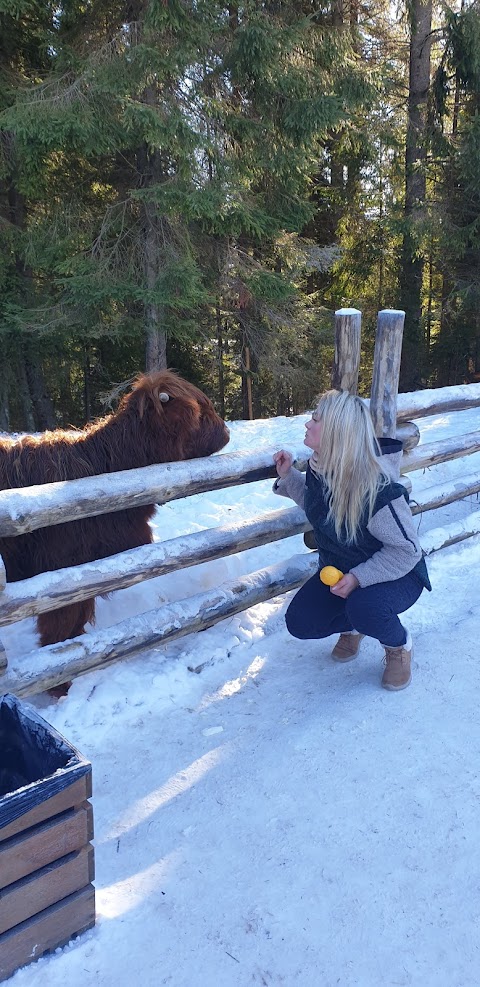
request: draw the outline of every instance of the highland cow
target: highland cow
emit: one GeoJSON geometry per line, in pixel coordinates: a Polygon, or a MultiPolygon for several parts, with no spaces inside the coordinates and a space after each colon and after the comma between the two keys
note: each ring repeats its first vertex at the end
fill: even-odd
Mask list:
{"type": "MultiPolygon", "coordinates": [[[[146,466],[207,456],[223,448],[229,439],[228,429],[208,398],[198,389],[171,371],[162,371],[137,377],[131,392],[124,396],[116,412],[77,431],[56,430],[15,440],[0,438],[0,490],[73,479],[146,466]]],[[[7,581],[14,582],[40,573],[104,558],[152,542],[152,533],[149,523],[155,509],[154,503],[39,529],[22,536],[0,538],[0,552],[6,567],[7,581]]],[[[95,599],[87,599],[38,616],[37,625],[42,646],[83,634],[86,623],[94,619],[95,599]]]]}

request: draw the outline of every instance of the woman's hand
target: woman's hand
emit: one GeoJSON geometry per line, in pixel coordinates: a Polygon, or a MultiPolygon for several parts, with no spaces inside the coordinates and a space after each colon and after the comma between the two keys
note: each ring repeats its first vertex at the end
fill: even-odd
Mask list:
{"type": "Polygon", "coordinates": [[[273,455],[273,460],[276,466],[278,476],[281,478],[287,475],[293,464],[293,459],[292,454],[284,450],[281,450],[273,455]]]}
{"type": "Polygon", "coordinates": [[[330,592],[342,598],[346,598],[359,586],[359,582],[355,575],[351,573],[346,573],[330,590],[330,592]]]}

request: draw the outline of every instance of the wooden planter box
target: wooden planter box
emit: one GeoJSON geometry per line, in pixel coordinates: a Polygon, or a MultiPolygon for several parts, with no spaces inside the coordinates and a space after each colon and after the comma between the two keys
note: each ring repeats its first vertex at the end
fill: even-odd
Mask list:
{"type": "Polygon", "coordinates": [[[60,946],[95,924],[94,873],[94,852],[90,841],[93,837],[93,809],[88,800],[91,796],[91,764],[39,715],[35,709],[12,695],[0,695],[0,981],[5,980],[18,968],[60,946]]]}

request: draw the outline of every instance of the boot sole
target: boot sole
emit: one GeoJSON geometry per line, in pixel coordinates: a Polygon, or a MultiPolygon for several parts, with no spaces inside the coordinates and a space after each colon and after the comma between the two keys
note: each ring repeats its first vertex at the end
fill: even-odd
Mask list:
{"type": "Polygon", "coordinates": [[[384,684],[382,681],[382,687],[388,691],[400,691],[406,688],[410,685],[411,681],[411,675],[407,682],[401,685],[397,685],[397,686],[389,684],[384,684]]]}

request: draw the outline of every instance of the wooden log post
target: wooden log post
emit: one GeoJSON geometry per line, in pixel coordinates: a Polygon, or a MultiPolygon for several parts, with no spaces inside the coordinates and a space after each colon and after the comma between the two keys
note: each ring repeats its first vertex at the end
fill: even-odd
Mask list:
{"type": "MultiPolygon", "coordinates": [[[[361,312],[356,309],[344,308],[335,311],[335,345],[334,360],[331,377],[331,384],[332,388],[343,391],[347,391],[352,394],[357,394],[361,349],[361,312]]],[[[304,536],[304,542],[306,547],[313,550],[317,549],[315,538],[312,531],[307,531],[304,536]]]]}
{"type": "Polygon", "coordinates": [[[420,440],[420,431],[417,425],[413,422],[406,421],[396,425],[396,438],[402,442],[404,452],[407,453],[417,446],[420,440]]]}
{"type": "Polygon", "coordinates": [[[335,352],[331,378],[332,387],[341,390],[346,390],[353,394],[357,394],[360,361],[361,339],[361,312],[356,309],[340,309],[335,312],[335,352]]]}
{"type": "Polygon", "coordinates": [[[377,329],[374,353],[374,361],[372,385],[370,403],[370,411],[374,424],[375,434],[380,437],[396,438],[397,400],[405,312],[397,310],[384,310],[378,313],[377,329]]]}

